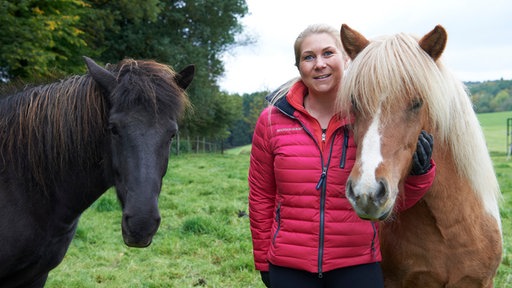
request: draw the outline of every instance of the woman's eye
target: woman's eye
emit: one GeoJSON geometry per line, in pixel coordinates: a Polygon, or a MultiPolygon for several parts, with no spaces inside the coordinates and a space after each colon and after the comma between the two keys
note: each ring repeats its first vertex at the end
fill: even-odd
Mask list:
{"type": "Polygon", "coordinates": [[[332,51],[325,51],[324,54],[324,56],[330,56],[334,54],[332,51]]]}
{"type": "Polygon", "coordinates": [[[314,57],[311,55],[306,55],[308,56],[304,56],[303,59],[305,61],[310,61],[314,60],[314,57]]]}

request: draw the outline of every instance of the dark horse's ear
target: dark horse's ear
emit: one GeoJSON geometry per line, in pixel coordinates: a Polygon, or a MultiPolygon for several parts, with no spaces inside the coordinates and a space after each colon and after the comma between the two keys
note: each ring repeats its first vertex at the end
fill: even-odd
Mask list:
{"type": "Polygon", "coordinates": [[[419,46],[432,57],[434,61],[435,61],[440,57],[444,50],[447,42],[447,33],[445,29],[441,25],[437,25],[434,29],[424,36],[419,42],[419,46]]]}
{"type": "Polygon", "coordinates": [[[349,27],[348,25],[342,24],[340,31],[340,37],[344,48],[349,57],[353,59],[371,42],[366,39],[363,35],[349,27]]]}
{"type": "Polygon", "coordinates": [[[195,71],[195,66],[193,65],[189,65],[186,67],[178,73],[176,74],[175,79],[175,80],[179,87],[180,87],[184,90],[189,86],[192,81],[194,77],[195,71]]]}
{"type": "Polygon", "coordinates": [[[89,73],[96,82],[105,89],[109,92],[113,91],[117,85],[117,81],[115,75],[109,71],[102,67],[98,65],[95,61],[88,57],[83,56],[87,66],[89,73]]]}

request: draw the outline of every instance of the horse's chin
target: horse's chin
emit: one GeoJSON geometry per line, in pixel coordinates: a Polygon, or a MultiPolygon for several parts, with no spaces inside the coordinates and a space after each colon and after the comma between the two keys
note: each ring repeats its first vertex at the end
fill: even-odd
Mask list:
{"type": "Polygon", "coordinates": [[[369,215],[364,213],[362,214],[358,214],[358,215],[362,220],[377,221],[384,221],[388,219],[391,214],[391,210],[388,210],[388,211],[379,216],[369,215]]]}
{"type": "Polygon", "coordinates": [[[131,239],[130,237],[126,236],[123,235],[123,239],[125,244],[129,247],[136,248],[144,248],[150,246],[152,242],[152,238],[150,237],[149,239],[139,240],[131,239]]]}

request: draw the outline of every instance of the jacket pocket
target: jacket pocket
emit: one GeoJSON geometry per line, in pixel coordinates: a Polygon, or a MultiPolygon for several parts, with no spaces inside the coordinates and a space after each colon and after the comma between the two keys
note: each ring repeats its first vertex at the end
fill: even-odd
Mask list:
{"type": "Polygon", "coordinates": [[[339,167],[343,169],[344,167],[345,169],[347,153],[348,148],[349,136],[349,132],[346,126],[343,129],[344,136],[343,141],[342,153],[339,167]]]}
{"type": "Polygon", "coordinates": [[[276,209],[276,215],[275,220],[277,224],[277,227],[272,239],[272,244],[274,245],[278,234],[280,229],[280,211],[281,203],[279,203],[276,209]]]}

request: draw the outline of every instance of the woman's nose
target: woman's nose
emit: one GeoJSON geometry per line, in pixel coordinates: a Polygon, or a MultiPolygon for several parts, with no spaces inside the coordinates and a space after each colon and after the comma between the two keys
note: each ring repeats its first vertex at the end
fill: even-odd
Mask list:
{"type": "Polygon", "coordinates": [[[322,68],[326,67],[326,63],[324,59],[322,57],[318,57],[316,58],[315,67],[318,68],[322,68]]]}

